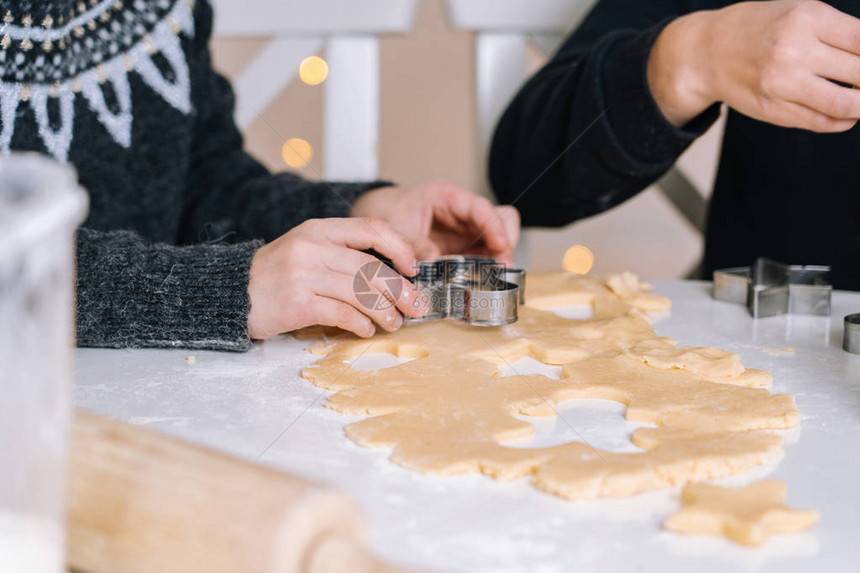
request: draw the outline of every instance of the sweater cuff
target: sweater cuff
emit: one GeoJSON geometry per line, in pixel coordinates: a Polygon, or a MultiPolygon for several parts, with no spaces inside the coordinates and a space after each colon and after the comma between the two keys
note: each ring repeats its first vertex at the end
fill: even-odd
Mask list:
{"type": "Polygon", "coordinates": [[[649,86],[647,76],[648,61],[655,41],[671,18],[639,34],[620,33],[608,43],[602,62],[599,67],[603,69],[601,90],[606,104],[608,123],[620,149],[635,163],[652,165],[656,171],[668,169],[681,153],[697,138],[707,131],[719,117],[721,105],[715,104],[682,127],[676,127],[666,119],[655,100],[649,86]]]}
{"type": "Polygon", "coordinates": [[[77,319],[78,345],[85,346],[126,348],[131,347],[168,347],[236,351],[245,351],[252,346],[246,326],[250,306],[248,288],[251,259],[261,243],[253,242],[229,245],[201,245],[182,247],[160,244],[148,244],[132,233],[120,232],[108,233],[109,238],[81,239],[88,231],[79,231],[77,319]]]}

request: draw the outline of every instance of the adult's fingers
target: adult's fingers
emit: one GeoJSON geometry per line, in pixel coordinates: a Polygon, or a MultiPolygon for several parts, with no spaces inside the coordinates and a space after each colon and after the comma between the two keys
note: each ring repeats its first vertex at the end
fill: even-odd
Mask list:
{"type": "Polygon", "coordinates": [[[329,242],[357,250],[367,250],[371,249],[390,259],[400,272],[408,276],[414,276],[416,269],[416,261],[415,254],[411,245],[385,221],[373,218],[354,218],[330,219],[320,226],[320,231],[329,242]]]}
{"type": "MultiPolygon", "coordinates": [[[[419,293],[413,284],[372,255],[346,248],[333,248],[322,253],[325,266],[329,270],[346,278],[350,288],[355,291],[364,290],[366,283],[372,290],[365,299],[373,299],[376,293],[388,300],[388,305],[394,307],[389,311],[394,315],[399,311],[411,317],[417,318],[423,316],[426,310],[419,293]]],[[[384,327],[390,326],[391,322],[379,323],[384,327]]],[[[386,301],[377,299],[381,306],[386,301]]]]}
{"type": "Polygon", "coordinates": [[[821,133],[833,133],[849,130],[856,124],[856,120],[836,119],[823,114],[818,111],[797,103],[783,102],[768,120],[771,123],[782,126],[804,129],[821,133]]]}
{"type": "Polygon", "coordinates": [[[860,86],[860,56],[830,46],[822,45],[810,54],[812,71],[822,78],[839,81],[854,86],[860,86]]]}
{"type": "Polygon", "coordinates": [[[814,76],[805,81],[799,82],[795,92],[789,99],[794,103],[799,104],[833,120],[847,120],[856,121],[860,116],[860,90],[840,86],[820,77],[814,76]]]}
{"type": "Polygon", "coordinates": [[[822,3],[817,9],[821,11],[822,17],[817,19],[816,35],[822,42],[839,49],[860,56],[860,19],[854,17],[826,4],[822,3]]]}
{"type": "Polygon", "coordinates": [[[350,305],[342,301],[323,296],[317,296],[314,302],[314,316],[316,324],[337,327],[352,332],[361,337],[371,337],[375,332],[375,327],[369,318],[350,305]]]}

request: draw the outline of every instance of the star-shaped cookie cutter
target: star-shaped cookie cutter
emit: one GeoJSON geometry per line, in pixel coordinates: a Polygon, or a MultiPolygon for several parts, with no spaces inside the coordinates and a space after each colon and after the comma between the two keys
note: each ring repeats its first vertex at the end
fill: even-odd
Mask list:
{"type": "Polygon", "coordinates": [[[524,302],[525,282],[525,270],[509,268],[489,257],[473,255],[449,255],[433,261],[420,262],[417,275],[409,279],[427,300],[429,309],[423,318],[406,318],[408,323],[451,318],[476,326],[498,326],[517,322],[519,305],[524,302]]]}
{"type": "Polygon", "coordinates": [[[752,318],[761,318],[787,314],[797,314],[829,316],[831,312],[831,302],[832,286],[830,279],[830,267],[813,265],[787,265],[765,258],[758,258],[751,267],[740,267],[717,270],[713,272],[714,298],[723,301],[746,305],[752,318]]]}

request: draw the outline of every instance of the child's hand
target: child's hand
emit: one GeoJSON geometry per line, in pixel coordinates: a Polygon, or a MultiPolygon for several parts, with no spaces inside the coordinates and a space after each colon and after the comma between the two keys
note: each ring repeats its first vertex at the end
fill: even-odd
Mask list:
{"type": "Polygon", "coordinates": [[[519,239],[520,221],[518,210],[511,206],[493,206],[489,200],[446,181],[434,181],[406,189],[391,187],[375,189],[360,196],[353,206],[352,215],[377,217],[389,222],[394,229],[402,233],[415,248],[418,256],[424,261],[446,254],[479,254],[491,256],[501,262],[512,264],[514,250],[519,239]]]}
{"type": "MultiPolygon", "coordinates": [[[[402,314],[419,318],[426,310],[417,291],[411,283],[383,265],[381,274],[372,277],[370,298],[383,304],[368,303],[366,292],[361,301],[356,297],[356,276],[365,264],[374,263],[367,270],[378,271],[378,259],[360,251],[371,249],[390,259],[401,272],[409,276],[415,275],[416,263],[412,247],[385,222],[375,219],[350,218],[309,220],[258,250],[252,260],[248,290],[251,307],[248,319],[249,336],[254,339],[264,339],[274,335],[312,325],[336,326],[365,338],[375,333],[374,321],[389,332],[398,329],[404,320],[402,314]]],[[[359,278],[359,294],[363,282],[359,278]]]]}

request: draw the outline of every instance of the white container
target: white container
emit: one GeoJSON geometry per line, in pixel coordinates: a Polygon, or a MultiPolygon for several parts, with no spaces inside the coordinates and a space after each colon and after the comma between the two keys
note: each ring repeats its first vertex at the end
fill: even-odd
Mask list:
{"type": "Polygon", "coordinates": [[[41,156],[29,153],[0,158],[0,573],[58,573],[65,570],[65,485],[68,427],[71,412],[72,352],[74,341],[74,230],[86,215],[88,198],[77,182],[74,170],[41,156]]]}

